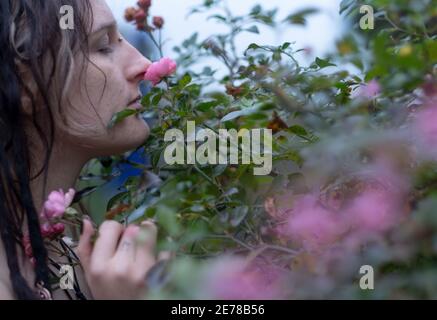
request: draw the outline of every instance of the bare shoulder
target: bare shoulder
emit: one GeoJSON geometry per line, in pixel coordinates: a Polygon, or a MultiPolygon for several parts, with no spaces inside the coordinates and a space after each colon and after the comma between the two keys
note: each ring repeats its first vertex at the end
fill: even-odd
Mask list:
{"type": "Polygon", "coordinates": [[[9,277],[9,268],[7,263],[7,259],[1,239],[0,240],[0,300],[10,300],[14,299],[14,297],[9,277]]]}
{"type": "Polygon", "coordinates": [[[12,290],[10,289],[8,285],[1,281],[0,282],[0,300],[13,300],[14,298],[12,294],[12,290]]]}

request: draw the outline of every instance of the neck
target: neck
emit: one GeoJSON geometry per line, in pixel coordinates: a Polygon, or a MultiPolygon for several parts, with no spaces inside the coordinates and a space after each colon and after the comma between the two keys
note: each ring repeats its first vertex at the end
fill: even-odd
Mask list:
{"type": "MultiPolygon", "coordinates": [[[[71,148],[64,144],[60,145],[55,142],[47,171],[47,183],[44,191],[44,174],[42,174],[31,182],[31,189],[36,209],[39,211],[48,195],[52,191],[61,189],[66,192],[70,188],[74,188],[77,178],[78,178],[83,167],[90,158],[78,151],[71,148]]],[[[42,167],[45,156],[44,152],[34,153],[33,159],[35,159],[33,169],[38,170],[42,167]]]]}

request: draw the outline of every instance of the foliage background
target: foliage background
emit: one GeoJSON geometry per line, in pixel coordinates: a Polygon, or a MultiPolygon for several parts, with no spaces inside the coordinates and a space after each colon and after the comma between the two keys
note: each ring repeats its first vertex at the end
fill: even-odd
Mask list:
{"type": "MultiPolygon", "coordinates": [[[[107,218],[128,222],[138,222],[146,218],[155,218],[160,228],[159,248],[174,251],[177,256],[166,268],[166,274],[152,273],[149,298],[343,298],[437,298],[437,277],[436,266],[437,240],[435,141],[431,136],[437,134],[436,116],[437,6],[433,0],[371,0],[364,2],[375,8],[375,30],[360,30],[359,25],[361,0],[342,0],[339,11],[350,26],[348,33],[336,42],[336,50],[306,66],[300,65],[297,57],[307,54],[305,48],[298,48],[290,41],[277,46],[253,42],[242,55],[235,48],[238,37],[259,32],[259,25],[275,28],[298,24],[302,25],[316,10],[312,8],[290,13],[285,20],[277,20],[278,12],[255,5],[247,15],[234,16],[220,0],[206,0],[191,13],[215,11],[210,18],[227,27],[228,32],[201,39],[196,32],[173,50],[179,66],[177,76],[154,88],[143,97],[144,116],[154,121],[151,136],[140,150],[150,157],[150,164],[136,162],[129,154],[91,161],[81,176],[86,188],[83,196],[95,191],[96,181],[110,181],[121,165],[133,166],[137,171],[122,184],[117,195],[104,205],[107,218]],[[178,128],[185,131],[186,122],[191,120],[202,128],[272,128],[274,133],[274,170],[269,176],[253,176],[253,165],[199,165],[167,166],[161,156],[167,144],[162,140],[167,129],[178,128]],[[376,224],[383,225],[386,214],[396,216],[396,222],[385,228],[366,228],[360,226],[337,233],[339,227],[349,216],[343,212],[343,206],[364,194],[368,188],[376,188],[379,199],[367,198],[364,207],[369,216],[377,212],[376,224]],[[361,290],[359,286],[359,267],[370,264],[375,270],[375,290],[361,290]],[[226,73],[223,78],[217,70],[206,67],[195,73],[197,63],[210,58],[218,59],[226,73]],[[294,228],[295,206],[310,218],[314,212],[319,221],[305,220],[300,229],[294,228]],[[325,211],[335,215],[335,227],[328,231],[325,211]],[[306,196],[316,197],[316,202],[308,207],[300,199],[306,196]]],[[[143,35],[157,37],[157,30],[143,35]]]]}

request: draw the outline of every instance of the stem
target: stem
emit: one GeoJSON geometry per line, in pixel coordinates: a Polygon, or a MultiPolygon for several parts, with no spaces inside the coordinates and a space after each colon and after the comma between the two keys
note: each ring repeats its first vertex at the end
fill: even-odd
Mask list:
{"type": "Polygon", "coordinates": [[[148,31],[145,33],[148,34],[150,38],[154,44],[158,49],[159,50],[160,58],[163,58],[164,57],[162,49],[162,45],[161,47],[160,45],[156,40],[153,35],[152,32],[148,31]]]}

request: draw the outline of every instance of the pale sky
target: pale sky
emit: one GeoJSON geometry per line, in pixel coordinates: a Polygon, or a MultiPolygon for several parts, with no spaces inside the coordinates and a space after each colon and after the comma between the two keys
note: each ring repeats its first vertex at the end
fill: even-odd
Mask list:
{"type": "MultiPolygon", "coordinates": [[[[292,12],[302,8],[311,7],[317,7],[321,9],[321,13],[309,18],[307,27],[285,25],[284,29],[277,34],[272,33],[269,28],[260,28],[261,35],[246,33],[239,40],[239,49],[244,51],[250,43],[255,42],[261,44],[278,45],[284,42],[296,42],[295,48],[312,47],[315,55],[322,56],[333,46],[335,38],[339,36],[343,27],[338,13],[340,0],[268,0],[270,1],[248,0],[228,1],[231,9],[235,14],[243,14],[249,12],[251,8],[257,4],[261,4],[266,9],[279,8],[279,18],[282,19],[292,12]]],[[[199,39],[203,39],[218,32],[222,32],[226,30],[224,26],[216,24],[213,20],[206,21],[206,15],[196,14],[186,19],[186,15],[193,6],[203,3],[203,0],[153,0],[151,15],[161,15],[165,20],[164,39],[168,41],[164,49],[165,55],[171,56],[175,54],[172,49],[195,32],[199,32],[199,39]]],[[[125,8],[136,4],[137,0],[107,0],[120,24],[121,30],[135,30],[134,26],[127,24],[123,18],[125,8]]]]}

